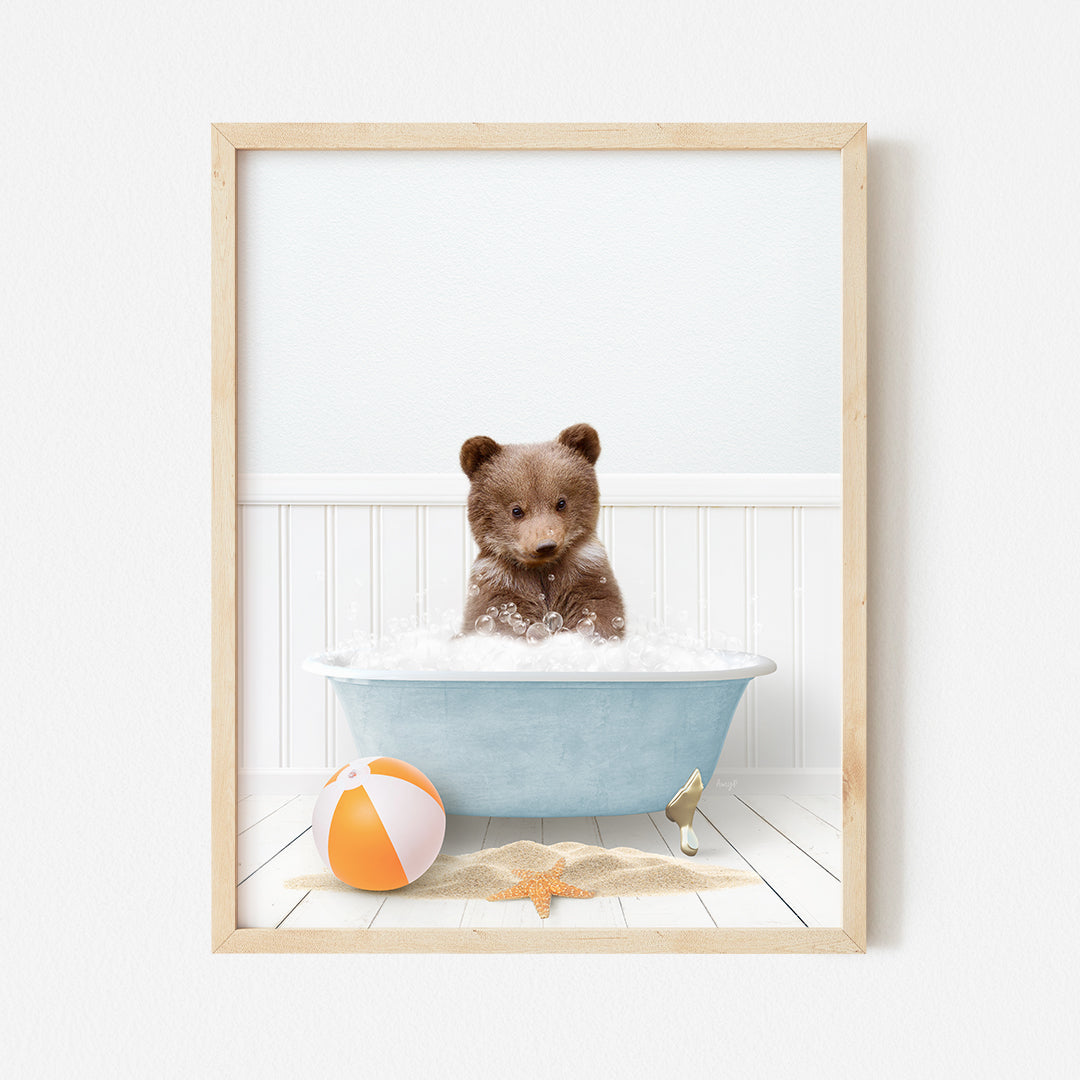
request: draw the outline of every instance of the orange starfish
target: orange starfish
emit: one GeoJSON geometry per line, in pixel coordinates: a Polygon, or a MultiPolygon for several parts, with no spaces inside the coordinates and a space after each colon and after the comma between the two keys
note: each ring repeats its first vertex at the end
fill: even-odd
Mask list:
{"type": "Polygon", "coordinates": [[[551,870],[536,872],[520,869],[512,871],[520,878],[519,883],[486,899],[490,901],[529,897],[533,902],[540,917],[545,918],[549,917],[551,895],[558,895],[579,898],[591,898],[595,894],[563,882],[560,877],[565,868],[565,858],[560,858],[551,870]]]}

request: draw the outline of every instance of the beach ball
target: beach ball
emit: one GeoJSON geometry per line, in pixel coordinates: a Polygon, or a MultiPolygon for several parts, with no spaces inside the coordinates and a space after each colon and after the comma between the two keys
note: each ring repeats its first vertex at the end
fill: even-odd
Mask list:
{"type": "Polygon", "coordinates": [[[313,811],[312,830],[315,843],[324,864],[341,881],[361,890],[379,891],[397,889],[420,877],[433,863],[442,846],[446,820],[440,796],[428,778],[414,766],[392,757],[370,757],[354,760],[333,774],[320,792],[313,811]]]}

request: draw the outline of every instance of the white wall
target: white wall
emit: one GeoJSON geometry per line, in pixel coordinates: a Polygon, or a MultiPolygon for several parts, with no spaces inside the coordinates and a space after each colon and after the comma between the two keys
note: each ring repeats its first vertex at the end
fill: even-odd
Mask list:
{"type": "Polygon", "coordinates": [[[276,152],[242,152],[238,159],[238,431],[240,470],[257,473],[408,473],[456,471],[460,444],[475,433],[514,443],[551,439],[571,422],[588,421],[601,433],[603,470],[618,473],[836,473],[840,467],[841,176],[839,152],[620,152],[558,151],[276,152]]]}
{"type": "Polygon", "coordinates": [[[1076,176],[1075,5],[834,3],[826,5],[580,3],[365,4],[326,0],[302,8],[204,3],[51,7],[15,0],[1,15],[0,327],[5,376],[0,412],[4,502],[0,793],[6,826],[2,898],[4,1058],[21,1075],[301,1076],[353,1070],[398,1077],[439,1061],[443,1076],[537,1076],[556,1053],[577,1076],[621,1069],[654,1076],[718,1070],[744,1077],[1064,1076],[1075,1062],[1076,844],[1077,461],[1076,176]],[[864,957],[504,956],[213,957],[209,953],[209,122],[234,119],[867,120],[870,124],[870,952],[864,957]]]}

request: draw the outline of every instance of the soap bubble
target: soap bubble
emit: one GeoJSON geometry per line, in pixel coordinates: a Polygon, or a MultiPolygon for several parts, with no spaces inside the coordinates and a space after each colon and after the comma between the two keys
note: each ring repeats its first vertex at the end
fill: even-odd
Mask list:
{"type": "Polygon", "coordinates": [[[555,577],[554,573],[549,573],[548,576],[548,580],[550,581],[554,581],[555,577]]]}
{"type": "Polygon", "coordinates": [[[657,622],[652,634],[646,633],[645,617],[606,619],[599,625],[590,617],[573,616],[573,625],[566,626],[560,613],[549,610],[540,623],[532,624],[519,612],[505,612],[508,631],[500,635],[499,608],[493,606],[462,634],[458,613],[434,611],[420,619],[406,618],[387,619],[383,632],[354,632],[349,640],[324,655],[323,661],[336,667],[373,671],[552,672],[628,672],[725,671],[746,663],[741,641],[713,631],[708,643],[657,622]],[[626,627],[626,637],[607,636],[612,631],[626,627]]]}
{"type": "Polygon", "coordinates": [[[643,651],[641,655],[641,661],[648,670],[660,670],[663,666],[668,657],[668,650],[660,645],[654,644],[648,644],[643,651]]]}
{"type": "Polygon", "coordinates": [[[606,584],[607,582],[607,578],[602,576],[599,580],[601,584],[606,584]]]}
{"type": "Polygon", "coordinates": [[[471,583],[468,588],[468,595],[474,597],[478,595],[480,590],[478,585],[475,583],[471,583]]]}
{"type": "Polygon", "coordinates": [[[625,621],[621,616],[614,616],[611,621],[612,627],[616,630],[624,629],[625,621]]]}

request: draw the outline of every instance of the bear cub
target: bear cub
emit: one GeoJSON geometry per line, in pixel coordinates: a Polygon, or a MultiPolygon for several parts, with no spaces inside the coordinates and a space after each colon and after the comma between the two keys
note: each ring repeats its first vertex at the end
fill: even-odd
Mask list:
{"type": "Polygon", "coordinates": [[[487,435],[469,438],[460,449],[460,465],[470,481],[467,518],[480,551],[471,570],[462,633],[475,633],[476,620],[492,609],[496,632],[519,636],[550,612],[561,614],[565,629],[574,630],[585,618],[591,618],[597,635],[622,637],[625,625],[623,602],[605,550],[595,534],[599,513],[599,492],[594,466],[601,451],[598,433],[586,423],[565,428],[553,442],[501,445],[487,435]],[[510,603],[522,619],[499,619],[510,603]]]}

